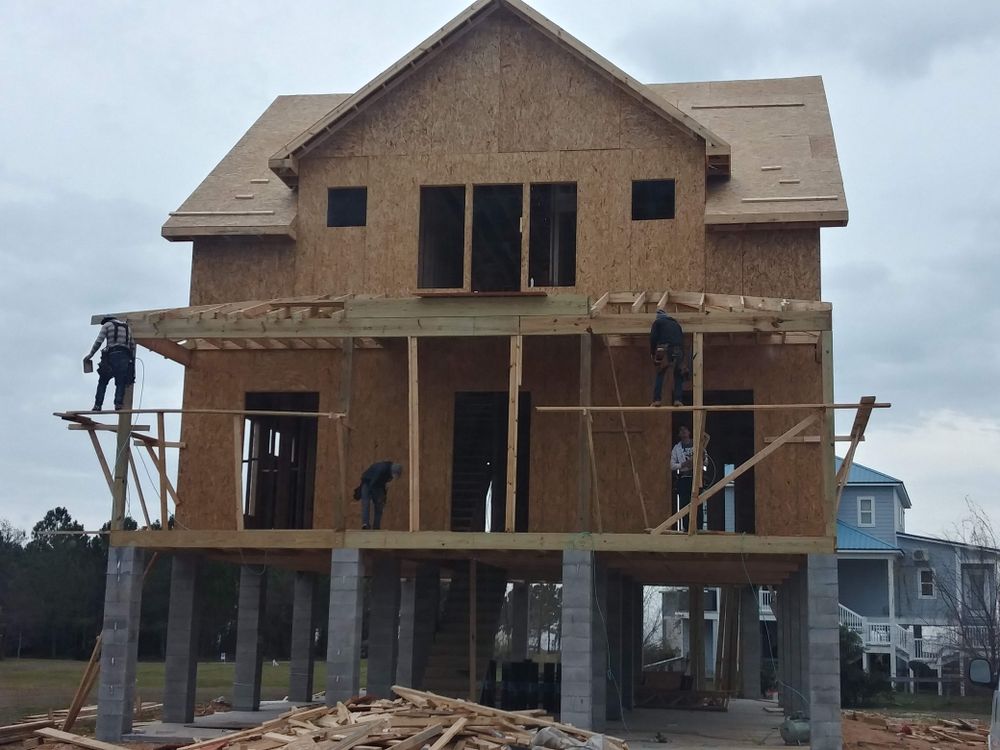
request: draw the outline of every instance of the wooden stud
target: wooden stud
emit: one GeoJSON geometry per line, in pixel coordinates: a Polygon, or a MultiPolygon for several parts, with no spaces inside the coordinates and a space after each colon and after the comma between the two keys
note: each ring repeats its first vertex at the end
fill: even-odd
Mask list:
{"type": "Polygon", "coordinates": [[[88,433],[107,482],[109,490],[113,496],[114,490],[114,482],[111,471],[99,441],[94,430],[92,428],[88,433]]]}
{"type": "MultiPolygon", "coordinates": [[[[701,411],[694,411],[693,418],[692,487],[688,507],[688,534],[696,534],[697,530],[699,499],[703,477],[704,457],[703,441],[705,430],[705,413],[701,411]]],[[[704,335],[696,332],[692,336],[692,403],[695,408],[704,407],[704,335]]],[[[677,377],[674,372],[671,377],[677,377]]]]}
{"type": "Polygon", "coordinates": [[[62,731],[69,731],[73,726],[80,711],[85,703],[100,669],[100,661],[102,634],[98,634],[89,660],[77,689],[67,711],[66,717],[62,725],[62,731]]]}
{"type": "MultiPolygon", "coordinates": [[[[838,514],[839,493],[835,475],[835,432],[836,428],[834,411],[828,409],[823,411],[823,417],[820,427],[820,436],[822,440],[821,454],[822,490],[826,501],[824,505],[825,517],[825,532],[828,537],[836,538],[836,521],[838,514]]],[[[825,402],[832,403],[835,397],[834,389],[833,335],[831,331],[820,332],[817,350],[822,370],[822,397],[825,402]]]]}
{"type": "Polygon", "coordinates": [[[516,531],[517,474],[519,416],[519,399],[523,368],[522,336],[512,336],[510,340],[507,446],[506,482],[505,495],[505,530],[512,533],[516,531]]]}
{"type": "Polygon", "coordinates": [[[591,316],[597,316],[602,312],[608,303],[610,297],[610,293],[606,292],[591,305],[589,311],[591,316]]]}
{"type": "Polygon", "coordinates": [[[592,336],[588,332],[579,336],[580,350],[579,401],[583,408],[579,413],[578,436],[578,489],[577,530],[586,531],[591,530],[591,500],[592,486],[589,453],[587,440],[588,428],[587,409],[591,403],[592,397],[592,336]]]}
{"type": "Polygon", "coordinates": [[[238,415],[233,417],[234,454],[235,464],[234,479],[235,483],[236,517],[235,515],[236,528],[239,532],[244,530],[244,508],[243,485],[243,430],[245,417],[238,415]]]}
{"type": "Polygon", "coordinates": [[[644,311],[645,305],[647,301],[647,292],[643,291],[638,293],[635,297],[634,301],[632,302],[631,309],[632,314],[642,314],[644,311]]]}
{"type": "Polygon", "coordinates": [[[128,466],[127,459],[130,452],[130,443],[132,415],[130,411],[132,406],[133,394],[133,386],[128,384],[123,401],[123,409],[118,411],[118,421],[116,437],[116,450],[113,477],[112,499],[113,505],[111,525],[111,530],[120,530],[124,528],[124,521],[128,466]]]}
{"type": "Polygon", "coordinates": [[[334,502],[332,517],[332,526],[334,530],[341,530],[346,528],[345,516],[349,501],[348,494],[347,467],[347,448],[346,444],[347,438],[346,432],[345,419],[341,418],[336,421],[337,445],[339,476],[339,492],[334,502]]]}
{"type": "Polygon", "coordinates": [[[603,532],[603,525],[597,472],[596,459],[593,436],[593,418],[591,413],[587,412],[586,414],[587,426],[587,439],[592,488],[594,513],[598,533],[603,532]]]}
{"type": "Polygon", "coordinates": [[[414,337],[408,337],[408,402],[409,410],[408,425],[409,447],[409,531],[416,531],[420,529],[420,494],[419,490],[420,478],[419,468],[420,452],[419,408],[418,347],[418,340],[414,337]]]}
{"type": "Polygon", "coordinates": [[[152,525],[147,506],[145,501],[134,458],[130,452],[129,459],[129,464],[140,504],[146,527],[151,527],[152,525]]]}
{"type": "Polygon", "coordinates": [[[167,475],[166,456],[164,414],[160,412],[156,414],[157,420],[157,430],[159,485],[161,524],[161,530],[167,531],[169,526],[168,521],[169,516],[167,500],[167,475]]]}
{"type": "Polygon", "coordinates": [[[478,701],[477,689],[477,603],[478,599],[477,592],[477,563],[475,559],[469,559],[469,598],[468,602],[469,614],[469,629],[468,633],[469,649],[468,657],[469,661],[469,678],[468,693],[469,701],[478,701]]]}
{"type": "MultiPolygon", "coordinates": [[[[636,464],[630,436],[624,411],[619,413],[621,428],[625,441],[636,492],[638,497],[643,518],[643,528],[649,527],[649,520],[643,492],[636,464]]],[[[612,349],[608,346],[605,338],[615,393],[618,406],[623,406],[620,388],[612,349]]],[[[592,419],[591,420],[591,435],[593,434],[592,419]]]]}

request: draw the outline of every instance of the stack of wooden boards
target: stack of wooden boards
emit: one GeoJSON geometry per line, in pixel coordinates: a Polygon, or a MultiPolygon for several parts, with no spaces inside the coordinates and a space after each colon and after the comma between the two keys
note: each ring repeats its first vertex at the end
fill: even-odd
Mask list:
{"type": "Polygon", "coordinates": [[[990,729],[976,720],[956,719],[905,719],[887,716],[872,712],[852,711],[844,713],[847,719],[864,723],[883,730],[904,740],[903,745],[908,744],[906,740],[920,740],[932,744],[953,744],[984,748],[990,729]]]}
{"type": "Polygon", "coordinates": [[[0,745],[8,744],[18,742],[34,738],[34,732],[39,729],[48,728],[55,726],[55,721],[48,719],[35,719],[33,720],[29,718],[20,723],[4,726],[0,726],[0,745]]]}
{"type": "Polygon", "coordinates": [[[355,699],[332,708],[326,707],[298,709],[255,728],[186,746],[183,750],[421,750],[500,750],[506,747],[529,747],[536,730],[549,727],[559,730],[581,745],[597,737],[607,750],[629,750],[624,741],[556,722],[538,710],[511,712],[398,686],[392,688],[399,699],[355,699]]]}

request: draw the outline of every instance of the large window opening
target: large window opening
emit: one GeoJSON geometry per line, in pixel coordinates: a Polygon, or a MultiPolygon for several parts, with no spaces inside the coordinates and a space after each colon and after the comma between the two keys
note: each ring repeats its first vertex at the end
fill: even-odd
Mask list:
{"type": "MultiPolygon", "coordinates": [[[[317,421],[315,417],[284,416],[249,416],[245,422],[243,455],[244,473],[244,524],[249,529],[312,529],[316,449],[317,421]]],[[[314,412],[318,410],[319,398],[318,393],[247,393],[246,410],[314,412]]]]}
{"type": "MultiPolygon", "coordinates": [[[[455,396],[452,480],[451,531],[504,531],[506,508],[508,397],[507,392],[458,392],[455,396]]],[[[521,393],[519,403],[515,531],[527,531],[528,522],[531,397],[526,393],[521,393]]]]}
{"type": "Polygon", "coordinates": [[[465,188],[461,186],[421,187],[420,198],[420,226],[418,280],[418,287],[431,289],[446,288],[463,288],[464,281],[465,188]]]}
{"type": "Polygon", "coordinates": [[[575,183],[555,184],[534,184],[530,186],[529,275],[529,285],[534,286],[575,286],[576,249],[577,187],[575,183]]]}
{"type": "Polygon", "coordinates": [[[473,187],[472,255],[472,290],[482,292],[520,291],[522,201],[522,185],[487,185],[473,187]]]}

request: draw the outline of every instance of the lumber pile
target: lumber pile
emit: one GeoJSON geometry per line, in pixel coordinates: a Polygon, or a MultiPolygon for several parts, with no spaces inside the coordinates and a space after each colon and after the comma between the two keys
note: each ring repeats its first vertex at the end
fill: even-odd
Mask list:
{"type": "Polygon", "coordinates": [[[297,709],[259,726],[214,739],[188,745],[181,750],[500,750],[507,748],[548,747],[554,750],[570,750],[574,747],[611,750],[629,750],[624,741],[556,722],[539,710],[515,712],[501,710],[469,702],[397,686],[392,688],[399,698],[393,700],[358,698],[335,706],[297,709]]]}
{"type": "Polygon", "coordinates": [[[0,726],[0,745],[8,744],[18,742],[33,738],[36,730],[53,727],[55,722],[48,719],[40,719],[30,720],[30,719],[19,723],[5,726],[0,726]]]}
{"type": "Polygon", "coordinates": [[[866,724],[904,740],[922,741],[931,744],[946,744],[979,747],[985,746],[990,729],[977,720],[932,718],[924,719],[903,719],[896,717],[889,717],[875,712],[851,711],[845,713],[845,718],[866,724]]]}
{"type": "MultiPolygon", "coordinates": [[[[33,721],[48,720],[52,726],[52,722],[62,727],[67,718],[71,708],[52,710],[46,713],[39,714],[35,714],[24,717],[24,721],[33,721]]],[[[77,713],[75,718],[81,720],[96,719],[98,705],[88,705],[80,708],[77,713]]],[[[162,703],[146,702],[142,702],[141,704],[137,704],[136,715],[144,714],[148,712],[157,710],[162,708],[162,703]]]]}

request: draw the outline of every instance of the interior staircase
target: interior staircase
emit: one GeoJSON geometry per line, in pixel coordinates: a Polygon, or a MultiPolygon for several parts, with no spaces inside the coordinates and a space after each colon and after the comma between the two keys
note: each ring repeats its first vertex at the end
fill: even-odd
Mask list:
{"type": "MultiPolygon", "coordinates": [[[[431,648],[423,681],[424,689],[447,696],[466,698],[469,692],[469,569],[466,563],[459,563],[453,572],[443,611],[431,648]]],[[[499,621],[507,584],[506,571],[490,566],[477,563],[476,650],[476,672],[480,685],[489,661],[493,656],[495,636],[499,621]]]]}

